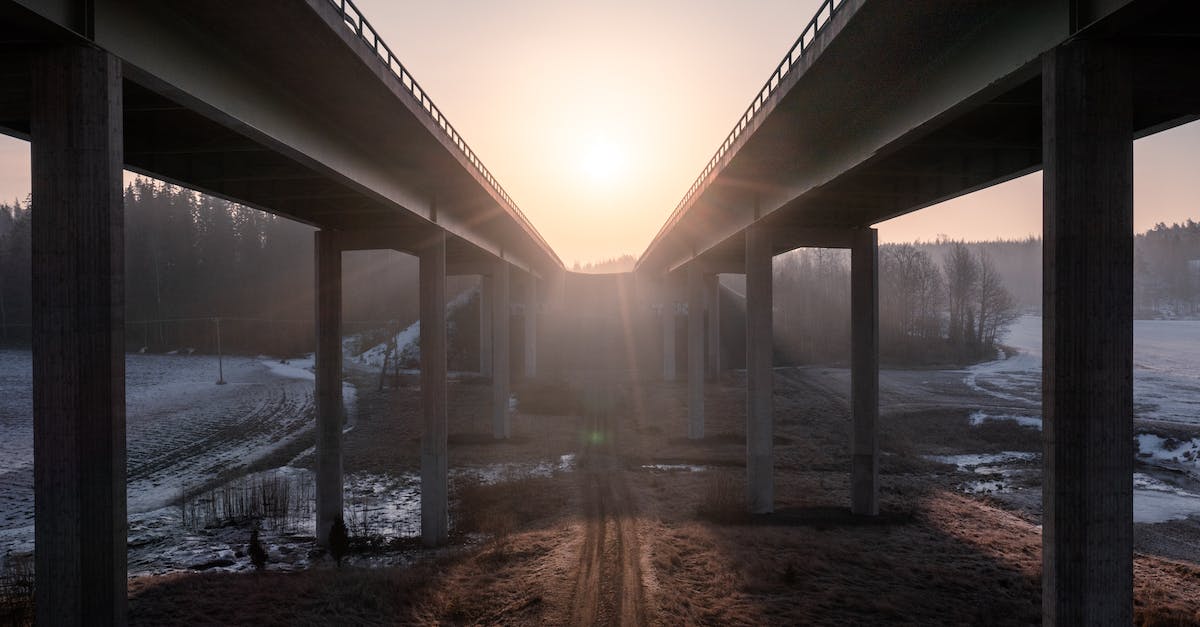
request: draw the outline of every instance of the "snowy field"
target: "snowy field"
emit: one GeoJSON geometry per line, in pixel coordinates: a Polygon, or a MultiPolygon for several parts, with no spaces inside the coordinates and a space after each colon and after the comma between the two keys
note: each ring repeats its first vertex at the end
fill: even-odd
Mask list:
{"type": "MultiPolygon", "coordinates": [[[[1149,467],[1147,472],[1135,473],[1135,521],[1151,523],[1200,516],[1200,437],[1183,440],[1154,434],[1154,423],[1167,423],[1200,431],[1200,321],[1189,320],[1165,321],[1137,320],[1134,324],[1134,401],[1139,461],[1149,467]]],[[[1017,321],[1004,343],[1016,349],[1019,353],[1009,358],[977,365],[966,370],[963,383],[1012,406],[1012,411],[982,410],[972,413],[971,422],[976,425],[989,420],[1012,420],[1026,426],[1041,429],[1040,403],[1042,368],[1042,317],[1025,315],[1017,321]]],[[[1003,471],[996,473],[994,464],[1005,465],[1005,460],[988,460],[989,464],[969,467],[972,472],[1003,476],[1001,483],[977,482],[963,486],[968,491],[1003,491],[1012,489],[1013,479],[1030,469],[1009,463],[1003,471]]]]}
{"type": "MultiPolygon", "coordinates": [[[[1140,420],[1152,420],[1200,426],[1200,321],[1186,320],[1173,321],[1137,320],[1134,324],[1134,397],[1136,417],[1140,420]]],[[[1040,408],[1042,345],[1042,318],[1038,316],[1023,316],[1013,326],[1003,343],[1018,350],[1019,354],[1006,359],[985,363],[968,369],[965,379],[968,386],[1003,400],[1032,408],[1040,408]]]]}
{"type": "MultiPolygon", "coordinates": [[[[256,461],[291,441],[313,423],[313,377],[310,360],[293,360],[285,364],[269,358],[225,357],[224,366],[225,385],[217,385],[217,358],[208,356],[132,355],[126,356],[128,509],[132,521],[175,504],[184,488],[194,489],[256,461]]],[[[0,550],[26,551],[32,549],[32,416],[31,355],[28,351],[0,351],[0,447],[0,550]]],[[[345,394],[348,405],[354,401],[354,389],[348,385],[345,394]]]]}

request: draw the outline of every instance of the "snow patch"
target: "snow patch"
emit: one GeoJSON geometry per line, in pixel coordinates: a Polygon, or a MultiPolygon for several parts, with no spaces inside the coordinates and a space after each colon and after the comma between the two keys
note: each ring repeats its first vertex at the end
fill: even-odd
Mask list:
{"type": "Polygon", "coordinates": [[[1038,417],[1012,414],[994,414],[981,410],[972,413],[969,418],[969,421],[972,426],[979,426],[988,421],[1012,421],[1022,426],[1035,428],[1040,431],[1042,428],[1042,420],[1038,417]]]}

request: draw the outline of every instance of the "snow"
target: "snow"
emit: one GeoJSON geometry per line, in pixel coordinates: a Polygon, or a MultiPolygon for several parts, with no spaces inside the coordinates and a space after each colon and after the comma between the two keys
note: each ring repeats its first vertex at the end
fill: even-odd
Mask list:
{"type": "MultiPolygon", "coordinates": [[[[415,361],[420,358],[419,347],[420,325],[419,319],[398,332],[395,337],[396,352],[392,357],[398,355],[402,356],[402,362],[407,358],[415,361]]],[[[386,341],[369,348],[356,355],[348,355],[347,360],[355,364],[377,370],[382,368],[388,345],[386,341]]],[[[478,286],[458,293],[446,306],[446,315],[448,319],[457,311],[471,302],[478,292],[478,286]]],[[[355,338],[347,338],[345,346],[356,345],[355,338]]]]}
{"type": "Polygon", "coordinates": [[[1134,522],[1145,523],[1157,523],[1185,519],[1195,515],[1200,515],[1200,495],[1168,484],[1144,473],[1134,473],[1134,522]]]}
{"type": "MultiPolygon", "coordinates": [[[[127,354],[126,369],[128,507],[132,542],[136,541],[135,530],[163,527],[162,519],[174,516],[173,537],[178,535],[178,498],[185,488],[194,490],[249,464],[294,440],[313,423],[313,380],[311,358],[282,363],[270,358],[224,357],[224,376],[229,385],[215,385],[219,373],[216,356],[127,354]]],[[[0,429],[4,435],[0,440],[0,550],[28,551],[32,548],[33,524],[31,354],[27,351],[2,350],[0,358],[0,429]]],[[[352,412],[355,388],[347,383],[342,392],[352,412]]]]}
{"type": "Polygon", "coordinates": [[[1042,428],[1042,421],[1040,417],[1023,415],[1008,413],[994,413],[982,410],[976,410],[970,415],[969,421],[972,426],[978,426],[988,421],[1009,421],[1017,423],[1019,425],[1034,428],[1040,431],[1042,428]]]}
{"type": "MultiPolygon", "coordinates": [[[[1140,419],[1200,425],[1200,320],[1135,320],[1134,325],[1134,395],[1136,416],[1140,419]]],[[[1004,342],[1019,352],[1014,356],[976,365],[964,371],[964,383],[972,389],[1009,403],[1040,410],[1042,346],[1041,338],[1042,320],[1041,316],[1023,316],[1015,322],[1004,342]]]]}
{"type": "Polygon", "coordinates": [[[1161,467],[1182,472],[1189,475],[1195,479],[1200,480],[1200,439],[1177,440],[1150,433],[1139,433],[1136,437],[1138,445],[1138,457],[1143,461],[1161,467]]]}
{"type": "Polygon", "coordinates": [[[949,455],[925,455],[926,459],[937,462],[954,465],[961,471],[967,471],[983,474],[991,471],[994,466],[1035,460],[1040,456],[1035,452],[1007,451],[993,454],[980,453],[949,455]]]}

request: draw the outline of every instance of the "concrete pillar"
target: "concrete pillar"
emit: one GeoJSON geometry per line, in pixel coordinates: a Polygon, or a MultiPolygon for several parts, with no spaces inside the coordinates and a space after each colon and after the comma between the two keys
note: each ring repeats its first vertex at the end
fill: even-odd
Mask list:
{"type": "Polygon", "coordinates": [[[446,390],[447,356],[445,289],[446,279],[446,240],[444,232],[439,232],[431,243],[419,252],[420,374],[424,428],[421,444],[421,525],[423,543],[429,547],[444,544],[448,538],[447,394],[446,390]]]}
{"type": "Polygon", "coordinates": [[[316,530],[318,542],[326,546],[334,521],[343,516],[343,477],[342,444],[343,416],[341,369],[342,365],[341,330],[342,291],[341,286],[341,252],[332,231],[318,231],[315,235],[316,281],[316,328],[317,340],[315,360],[316,452],[316,505],[317,511],[316,530]]]}
{"type": "Polygon", "coordinates": [[[702,271],[697,262],[688,265],[687,274],[688,321],[687,333],[688,339],[688,372],[687,377],[689,394],[688,399],[688,436],[691,440],[704,438],[704,392],[705,384],[704,371],[705,367],[704,354],[704,287],[702,271]]]}
{"type": "Polygon", "coordinates": [[[493,305],[493,283],[490,276],[481,276],[480,299],[480,309],[479,313],[480,319],[479,344],[480,366],[480,374],[485,377],[492,377],[493,353],[493,339],[492,335],[493,315],[492,309],[493,305]]]}
{"type": "Polygon", "coordinates": [[[877,435],[879,384],[878,246],[876,229],[865,228],[854,231],[851,253],[851,401],[852,419],[851,510],[853,514],[874,516],[878,514],[878,440],[877,435]]]}
{"type": "Polygon", "coordinates": [[[720,363],[721,348],[720,343],[720,297],[719,274],[708,274],[704,278],[707,308],[707,331],[706,374],[708,379],[712,381],[719,381],[721,368],[720,363]]]}
{"type": "Polygon", "coordinates": [[[747,505],[750,513],[769,513],[773,511],[774,486],[773,477],[773,405],[772,248],[769,231],[762,225],[753,225],[746,230],[745,268],[746,272],[746,303],[747,423],[746,431],[747,449],[747,505]]]}
{"type": "Polygon", "coordinates": [[[1043,624],[1131,624],[1133,617],[1133,449],[1132,366],[1133,180],[1131,68],[1125,51],[1109,42],[1085,40],[1065,44],[1043,57],[1044,236],[1043,253],[1043,415],[1044,419],[1043,542],[1043,624]]]}
{"type": "Polygon", "coordinates": [[[33,377],[36,606],[36,624],[124,624],[126,620],[126,476],[124,338],[122,144],[122,69],[119,60],[104,52],[79,45],[36,52],[32,70],[31,119],[32,202],[38,207],[32,216],[33,377]]]}
{"type": "Polygon", "coordinates": [[[523,318],[524,324],[524,375],[528,378],[536,377],[537,371],[537,311],[538,307],[537,292],[537,278],[531,275],[529,276],[528,297],[525,305],[523,318]]]}
{"type": "Polygon", "coordinates": [[[676,351],[675,347],[676,341],[676,304],[670,300],[662,305],[663,357],[663,380],[670,382],[676,380],[676,351]]]}
{"type": "Polygon", "coordinates": [[[506,439],[510,437],[511,431],[508,408],[510,392],[510,360],[509,351],[510,329],[510,271],[508,263],[501,259],[496,262],[493,277],[493,372],[493,436],[498,439],[506,439]]]}

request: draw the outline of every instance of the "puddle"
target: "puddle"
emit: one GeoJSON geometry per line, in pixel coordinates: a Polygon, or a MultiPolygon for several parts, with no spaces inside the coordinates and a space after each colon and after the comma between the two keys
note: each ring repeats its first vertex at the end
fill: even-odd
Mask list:
{"type": "Polygon", "coordinates": [[[1040,454],[1033,452],[1008,451],[1000,453],[988,454],[928,455],[922,456],[926,459],[942,463],[955,465],[960,471],[975,472],[983,474],[997,472],[996,466],[1031,461],[1040,458],[1040,454]]]}
{"type": "Polygon", "coordinates": [[[702,472],[708,470],[708,466],[685,464],[649,464],[641,466],[641,469],[659,472],[702,472]]]}

